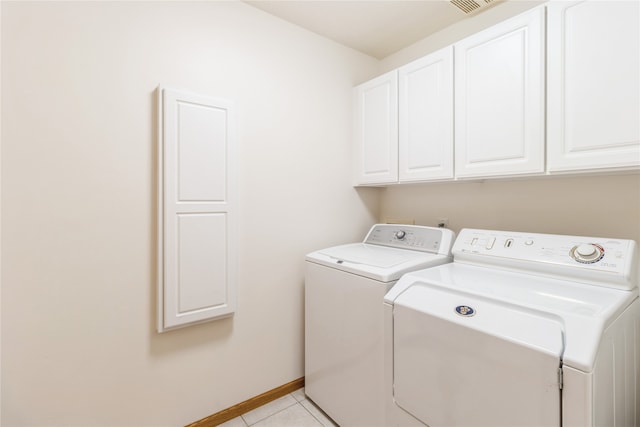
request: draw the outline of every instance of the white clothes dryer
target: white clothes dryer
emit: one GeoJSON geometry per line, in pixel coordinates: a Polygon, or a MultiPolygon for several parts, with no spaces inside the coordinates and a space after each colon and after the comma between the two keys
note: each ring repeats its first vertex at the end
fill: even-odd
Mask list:
{"type": "Polygon", "coordinates": [[[637,284],[638,258],[635,242],[630,240],[464,229],[459,233],[453,248],[454,263],[406,274],[385,297],[385,384],[387,395],[387,426],[470,427],[485,426],[572,427],[604,426],[611,427],[631,427],[640,425],[640,303],[637,284]]]}
{"type": "Polygon", "coordinates": [[[383,297],[404,273],[446,263],[451,261],[450,249],[454,239],[454,233],[448,229],[408,225],[377,224],[372,227],[362,243],[347,244],[317,251],[306,255],[305,289],[305,394],[342,427],[359,426],[383,426],[385,422],[383,334],[384,326],[383,297]]]}

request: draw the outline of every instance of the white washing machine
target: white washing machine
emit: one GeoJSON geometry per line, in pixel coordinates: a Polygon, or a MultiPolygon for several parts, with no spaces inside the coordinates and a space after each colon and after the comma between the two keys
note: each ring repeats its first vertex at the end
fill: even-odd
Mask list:
{"type": "Polygon", "coordinates": [[[383,347],[384,336],[383,299],[386,293],[404,273],[446,263],[451,261],[450,249],[454,239],[454,233],[447,229],[408,225],[377,224],[372,227],[363,242],[333,247],[308,254],[306,258],[305,287],[305,393],[311,399],[342,427],[359,426],[383,426],[385,422],[383,375],[384,364],[383,347]]]}
{"type": "Polygon", "coordinates": [[[480,426],[632,427],[640,425],[640,301],[638,297],[638,256],[635,242],[627,240],[464,229],[460,232],[453,247],[454,263],[405,275],[385,297],[385,386],[387,394],[387,426],[469,427],[480,426]]]}

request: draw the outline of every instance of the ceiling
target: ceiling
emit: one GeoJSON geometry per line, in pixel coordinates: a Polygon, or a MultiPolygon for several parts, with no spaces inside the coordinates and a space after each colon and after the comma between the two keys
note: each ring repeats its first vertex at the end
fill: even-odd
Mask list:
{"type": "MultiPolygon", "coordinates": [[[[381,59],[434,33],[452,24],[465,18],[467,14],[451,3],[457,2],[473,2],[473,0],[456,0],[452,2],[445,0],[398,0],[394,1],[382,0],[348,0],[342,1],[320,0],[299,0],[283,1],[259,0],[245,2],[268,13],[376,58],[381,59]]],[[[484,0],[487,4],[493,0],[484,0]]]]}

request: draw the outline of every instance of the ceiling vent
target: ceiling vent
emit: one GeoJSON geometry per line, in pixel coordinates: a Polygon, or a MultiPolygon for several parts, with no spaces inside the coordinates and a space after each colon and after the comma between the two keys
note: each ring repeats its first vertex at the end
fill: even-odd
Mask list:
{"type": "Polygon", "coordinates": [[[493,3],[500,1],[498,0],[450,0],[450,3],[466,14],[468,15],[476,13],[480,10],[485,8],[493,3]]]}

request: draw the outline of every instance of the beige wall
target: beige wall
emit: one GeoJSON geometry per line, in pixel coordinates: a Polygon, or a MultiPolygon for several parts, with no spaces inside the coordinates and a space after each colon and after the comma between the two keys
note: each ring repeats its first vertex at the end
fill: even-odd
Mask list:
{"type": "Polygon", "coordinates": [[[303,256],[311,250],[360,239],[378,216],[378,190],[351,188],[350,142],[352,86],[378,66],[376,61],[237,2],[2,2],[2,426],[176,426],[185,424],[303,376],[303,256]],[[156,110],[154,90],[160,84],[235,100],[238,114],[240,217],[238,312],[232,318],[161,334],[155,333],[156,229],[156,110]]]}
{"type": "Polygon", "coordinates": [[[382,202],[382,217],[412,220],[421,225],[436,225],[439,218],[447,218],[451,229],[457,232],[462,228],[481,228],[501,230],[633,239],[640,243],[640,174],[613,176],[550,177],[513,180],[488,180],[476,182],[441,183],[390,187],[383,191],[382,202]]]}

